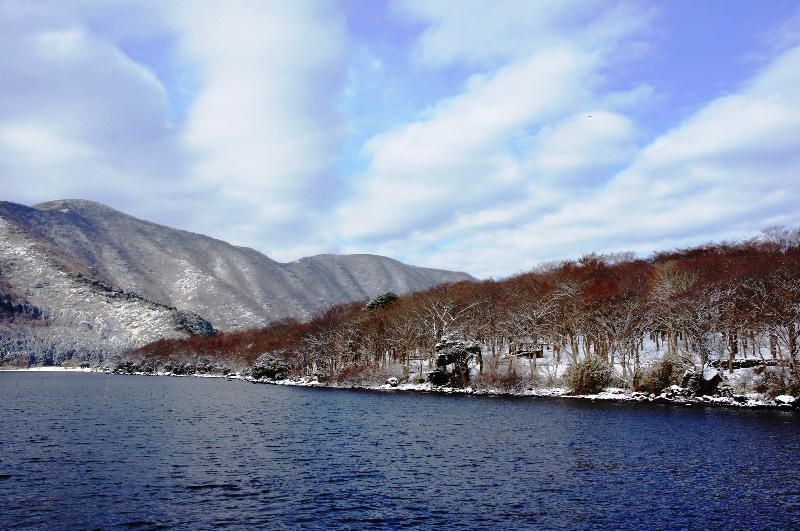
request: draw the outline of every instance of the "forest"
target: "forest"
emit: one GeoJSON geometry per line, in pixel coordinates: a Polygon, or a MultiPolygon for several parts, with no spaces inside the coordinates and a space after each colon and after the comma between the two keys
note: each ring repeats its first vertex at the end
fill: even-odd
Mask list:
{"type": "Polygon", "coordinates": [[[162,340],[128,354],[122,362],[122,370],[165,371],[180,374],[206,370],[243,371],[257,379],[314,378],[332,385],[369,385],[389,379],[461,387],[495,388],[511,392],[533,387],[570,385],[575,392],[610,386],[655,392],[671,384],[679,384],[687,369],[701,373],[712,366],[727,375],[744,366],[751,368],[743,385],[767,394],[800,394],[798,339],[800,320],[800,229],[772,227],[753,239],[655,253],[650,258],[637,258],[633,253],[589,254],[579,259],[543,264],[528,272],[505,279],[455,283],[400,297],[390,293],[362,303],[335,306],[306,322],[280,321],[261,329],[176,340],[162,340]]]}

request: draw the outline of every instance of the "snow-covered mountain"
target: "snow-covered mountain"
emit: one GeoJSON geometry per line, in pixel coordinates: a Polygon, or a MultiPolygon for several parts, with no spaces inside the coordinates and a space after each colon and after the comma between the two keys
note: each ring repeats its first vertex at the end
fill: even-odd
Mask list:
{"type": "Polygon", "coordinates": [[[253,327],[286,317],[304,319],[334,304],[368,299],[391,290],[399,294],[425,289],[441,283],[473,279],[469,274],[410,266],[386,257],[370,255],[319,255],[281,264],[252,249],[239,247],[212,238],[143,221],[97,203],[83,200],[60,200],[29,207],[0,201],[0,295],[5,313],[0,314],[0,336],[36,336],[78,338],[128,346],[142,344],[163,337],[178,337],[207,328],[206,322],[223,331],[253,327]]]}

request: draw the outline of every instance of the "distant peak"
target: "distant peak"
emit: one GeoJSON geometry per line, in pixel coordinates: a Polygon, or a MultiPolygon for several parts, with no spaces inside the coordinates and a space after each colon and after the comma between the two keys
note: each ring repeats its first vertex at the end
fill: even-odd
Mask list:
{"type": "Polygon", "coordinates": [[[116,211],[108,206],[94,201],[79,199],[67,199],[63,200],[57,200],[40,203],[32,206],[32,208],[39,210],[52,211],[56,210],[61,211],[68,210],[66,211],[74,210],[79,211],[84,210],[107,211],[105,212],[116,211]]]}

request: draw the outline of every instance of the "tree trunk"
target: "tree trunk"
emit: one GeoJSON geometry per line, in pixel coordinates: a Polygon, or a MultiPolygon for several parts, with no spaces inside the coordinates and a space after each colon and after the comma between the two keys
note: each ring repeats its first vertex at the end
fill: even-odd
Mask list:
{"type": "Polygon", "coordinates": [[[729,365],[728,370],[729,374],[733,374],[733,366],[734,360],[738,352],[738,334],[735,332],[731,332],[729,335],[729,365]]]}
{"type": "Polygon", "coordinates": [[[569,336],[569,341],[571,349],[572,356],[573,358],[573,362],[577,363],[579,354],[578,339],[571,334],[569,336]]]}
{"type": "Polygon", "coordinates": [[[798,348],[797,335],[797,329],[795,323],[791,323],[788,327],[789,353],[789,358],[790,370],[792,374],[796,374],[797,370],[796,356],[798,348]]]}

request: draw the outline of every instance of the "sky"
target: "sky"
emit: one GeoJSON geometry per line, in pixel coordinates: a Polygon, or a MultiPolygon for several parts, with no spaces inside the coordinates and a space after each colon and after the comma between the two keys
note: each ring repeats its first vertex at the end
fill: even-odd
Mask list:
{"type": "Polygon", "coordinates": [[[0,0],[0,199],[30,205],[55,199],[89,199],[144,219],[254,248],[283,263],[321,253],[385,255],[414,265],[464,271],[481,278],[504,278],[545,263],[596,253],[634,252],[643,258],[655,251],[755,237],[767,226],[800,226],[800,0],[629,0],[495,0],[141,1],[0,0]]]}

